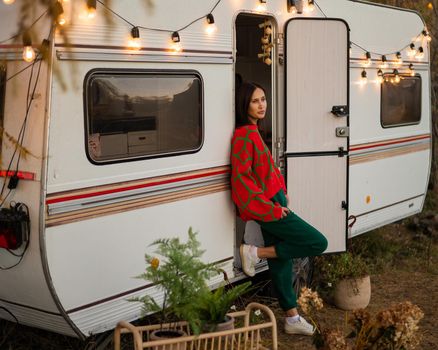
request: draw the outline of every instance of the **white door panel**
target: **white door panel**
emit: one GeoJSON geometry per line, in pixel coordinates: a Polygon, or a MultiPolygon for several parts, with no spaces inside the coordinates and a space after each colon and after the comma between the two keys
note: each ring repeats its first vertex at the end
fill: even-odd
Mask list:
{"type": "Polygon", "coordinates": [[[291,199],[291,209],[325,235],[329,241],[328,252],[343,251],[346,247],[348,205],[347,201],[348,147],[348,72],[349,66],[348,47],[349,43],[348,26],[340,19],[292,19],[286,25],[286,76],[285,82],[286,100],[286,164],[288,193],[291,199]],[[333,106],[339,109],[341,113],[332,113],[333,106]],[[338,130],[342,130],[346,133],[341,138],[338,130]]]}

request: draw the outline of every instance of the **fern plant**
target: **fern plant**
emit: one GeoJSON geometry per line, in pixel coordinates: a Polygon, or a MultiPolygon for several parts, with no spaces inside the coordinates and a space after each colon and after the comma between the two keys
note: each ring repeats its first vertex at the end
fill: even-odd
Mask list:
{"type": "Polygon", "coordinates": [[[145,272],[137,277],[153,283],[164,292],[164,299],[162,303],[158,303],[154,298],[148,295],[138,298],[131,299],[131,301],[142,302],[142,306],[144,314],[160,312],[161,324],[169,322],[170,315],[174,315],[182,320],[186,320],[195,334],[199,334],[202,327],[202,322],[196,305],[200,295],[204,295],[209,289],[207,283],[208,279],[219,272],[217,268],[211,264],[207,264],[201,261],[201,257],[205,251],[200,249],[200,244],[196,238],[197,233],[194,233],[191,227],[188,232],[188,238],[187,242],[181,242],[179,238],[161,239],[154,241],[151,245],[156,247],[155,253],[161,257],[161,260],[156,256],[145,254],[145,258],[147,265],[145,272]]]}

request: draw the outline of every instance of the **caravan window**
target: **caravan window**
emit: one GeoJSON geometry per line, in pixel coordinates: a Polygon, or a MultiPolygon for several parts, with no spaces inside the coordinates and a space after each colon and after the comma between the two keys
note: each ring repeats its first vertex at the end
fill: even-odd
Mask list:
{"type": "Polygon", "coordinates": [[[393,74],[385,74],[381,89],[381,122],[383,127],[390,127],[406,125],[419,124],[421,117],[421,76],[412,76],[402,75],[399,83],[395,82],[393,74]]]}
{"type": "Polygon", "coordinates": [[[188,71],[139,71],[125,70],[121,71],[93,70],[86,78],[85,85],[87,144],[88,159],[96,163],[103,163],[180,154],[198,151],[202,145],[203,133],[202,79],[196,72],[188,71]]]}

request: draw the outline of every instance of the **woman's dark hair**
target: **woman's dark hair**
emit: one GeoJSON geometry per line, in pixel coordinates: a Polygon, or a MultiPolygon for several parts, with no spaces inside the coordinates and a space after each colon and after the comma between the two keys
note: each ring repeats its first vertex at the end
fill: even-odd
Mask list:
{"type": "Polygon", "coordinates": [[[253,82],[243,82],[240,87],[238,93],[236,108],[236,127],[237,127],[249,124],[250,122],[248,119],[248,110],[253,93],[257,88],[262,89],[266,96],[266,92],[264,88],[258,84],[253,82]]]}

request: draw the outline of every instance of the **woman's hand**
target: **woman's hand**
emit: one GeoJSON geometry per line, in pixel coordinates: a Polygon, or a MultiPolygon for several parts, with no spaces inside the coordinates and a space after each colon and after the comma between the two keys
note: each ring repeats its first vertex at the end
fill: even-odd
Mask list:
{"type": "Polygon", "coordinates": [[[281,218],[284,218],[289,214],[290,210],[286,207],[281,207],[282,211],[281,218]]]}

